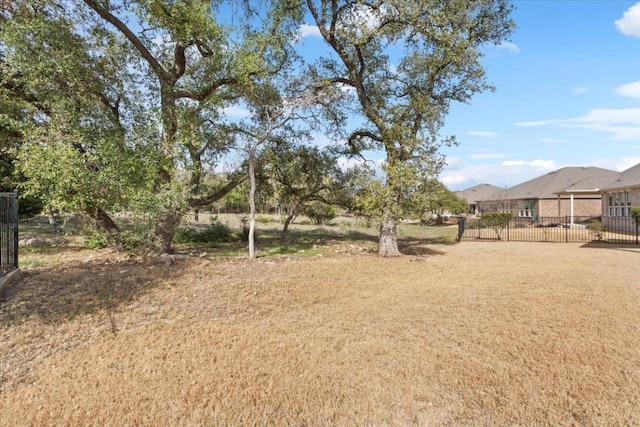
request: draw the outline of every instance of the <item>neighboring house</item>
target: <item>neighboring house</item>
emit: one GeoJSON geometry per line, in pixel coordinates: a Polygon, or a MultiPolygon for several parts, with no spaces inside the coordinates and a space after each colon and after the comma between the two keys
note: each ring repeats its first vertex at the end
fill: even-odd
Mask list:
{"type": "Polygon", "coordinates": [[[606,182],[614,179],[617,173],[611,170],[594,167],[566,167],[501,191],[496,197],[479,201],[478,205],[480,212],[499,211],[512,212],[515,217],[528,217],[535,221],[538,217],[595,216],[600,215],[602,210],[601,206],[602,202],[601,194],[597,192],[583,192],[577,191],[581,186],[574,188],[573,192],[568,191],[572,186],[581,182],[593,186],[588,180],[595,182],[599,180],[606,182]]]}
{"type": "Polygon", "coordinates": [[[602,207],[603,202],[602,191],[618,174],[607,173],[602,175],[589,177],[572,184],[566,188],[556,193],[560,198],[565,197],[569,197],[569,212],[562,215],[569,216],[572,218],[571,222],[573,223],[573,216],[583,216],[582,212],[584,212],[586,208],[591,209],[593,201],[597,200],[600,207],[598,211],[593,211],[590,215],[600,216],[603,212],[602,207]],[[589,205],[587,208],[585,204],[589,205]]]}
{"type": "Polygon", "coordinates": [[[639,164],[619,173],[611,180],[601,188],[601,193],[602,201],[601,212],[603,225],[610,229],[615,229],[623,231],[635,231],[635,223],[630,220],[632,207],[640,206],[640,164],[639,164]]]}
{"type": "Polygon", "coordinates": [[[455,194],[460,198],[466,201],[469,205],[469,209],[468,214],[475,215],[479,214],[478,206],[478,202],[482,200],[491,199],[495,197],[494,196],[505,189],[489,184],[479,184],[464,190],[456,191],[455,194]]]}

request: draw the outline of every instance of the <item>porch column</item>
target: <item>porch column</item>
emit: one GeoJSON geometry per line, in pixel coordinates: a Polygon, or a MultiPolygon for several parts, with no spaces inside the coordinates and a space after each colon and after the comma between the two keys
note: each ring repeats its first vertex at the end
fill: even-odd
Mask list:
{"type": "Polygon", "coordinates": [[[572,227],[574,224],[574,195],[572,192],[570,195],[570,213],[571,217],[570,222],[572,227]]]}

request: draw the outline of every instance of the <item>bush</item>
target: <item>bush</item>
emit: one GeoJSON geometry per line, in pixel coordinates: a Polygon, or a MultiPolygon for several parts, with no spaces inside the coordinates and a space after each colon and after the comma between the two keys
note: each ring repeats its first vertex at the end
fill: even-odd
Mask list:
{"type": "Polygon", "coordinates": [[[512,218],[512,212],[488,212],[482,214],[481,221],[482,224],[489,227],[502,226],[506,226],[512,218]]]}
{"type": "Polygon", "coordinates": [[[175,243],[205,243],[228,242],[235,240],[234,234],[228,226],[218,221],[217,218],[213,218],[210,224],[203,228],[190,227],[188,228],[178,230],[174,239],[175,243]]]}
{"type": "Polygon", "coordinates": [[[489,212],[483,213],[479,223],[481,227],[487,227],[492,229],[495,231],[498,240],[502,240],[501,232],[509,223],[512,217],[512,212],[489,212]]]}
{"type": "Polygon", "coordinates": [[[633,207],[631,211],[631,217],[634,218],[634,219],[637,224],[640,223],[640,206],[635,206],[637,207],[633,207]]]}
{"type": "Polygon", "coordinates": [[[605,227],[603,226],[601,221],[598,219],[592,219],[588,225],[587,224],[587,229],[594,234],[595,238],[599,241],[602,240],[603,236],[603,232],[605,231],[605,227]]]}
{"type": "Polygon", "coordinates": [[[262,215],[258,215],[255,220],[257,223],[266,224],[274,221],[270,218],[262,215]]]}
{"type": "Polygon", "coordinates": [[[102,233],[95,233],[85,237],[84,242],[84,246],[89,249],[102,249],[108,247],[108,242],[105,235],[102,233]]]}
{"type": "Polygon", "coordinates": [[[334,206],[321,203],[314,203],[306,207],[304,212],[306,216],[310,218],[316,225],[320,225],[328,222],[336,218],[336,210],[334,206]]]}
{"type": "MultiPolygon", "coordinates": [[[[248,226],[243,226],[240,232],[236,233],[237,239],[241,241],[248,241],[249,236],[249,232],[250,230],[248,226]]],[[[257,238],[257,233],[255,229],[254,232],[254,239],[257,238]]]]}
{"type": "Polygon", "coordinates": [[[133,227],[122,230],[119,237],[123,250],[130,253],[144,252],[150,248],[153,244],[154,236],[150,229],[146,227],[133,227]]]}

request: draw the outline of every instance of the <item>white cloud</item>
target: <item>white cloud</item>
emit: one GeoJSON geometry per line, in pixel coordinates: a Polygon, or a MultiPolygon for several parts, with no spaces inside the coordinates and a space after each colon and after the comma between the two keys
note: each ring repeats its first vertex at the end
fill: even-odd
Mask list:
{"type": "Polygon", "coordinates": [[[505,50],[510,53],[518,53],[520,49],[519,48],[515,43],[505,41],[500,43],[495,47],[500,51],[501,50],[505,50]]]}
{"type": "Polygon", "coordinates": [[[618,30],[623,34],[629,36],[636,37],[640,38],[640,3],[637,3],[624,12],[623,17],[615,21],[615,25],[618,30]]]}
{"type": "Polygon", "coordinates": [[[640,81],[636,81],[628,84],[623,85],[617,88],[615,92],[619,95],[627,97],[640,99],[640,81]]]}
{"type": "Polygon", "coordinates": [[[520,166],[530,166],[536,168],[548,170],[553,170],[557,168],[556,162],[552,160],[547,160],[537,159],[532,161],[524,161],[520,160],[510,161],[512,160],[502,162],[501,166],[509,167],[520,166]]]}
{"type": "Polygon", "coordinates": [[[313,133],[312,136],[312,140],[314,144],[314,145],[324,148],[337,143],[325,134],[313,133]]]}
{"type": "Polygon", "coordinates": [[[455,165],[461,164],[462,160],[458,157],[452,156],[447,156],[446,159],[446,164],[450,167],[457,166],[455,165]]]}
{"type": "Polygon", "coordinates": [[[505,53],[509,54],[514,53],[518,53],[520,50],[518,46],[514,43],[510,42],[502,42],[498,44],[488,44],[490,43],[483,44],[483,50],[485,54],[492,57],[496,57],[500,56],[505,53]]]}
{"type": "Polygon", "coordinates": [[[302,24],[298,29],[297,33],[299,38],[310,37],[322,37],[319,29],[317,25],[302,24]]]}
{"type": "Polygon", "coordinates": [[[461,184],[464,184],[470,181],[470,177],[468,175],[461,173],[457,174],[443,174],[440,178],[440,180],[445,186],[450,187],[457,186],[461,184]]]}
{"type": "Polygon", "coordinates": [[[515,126],[522,127],[536,127],[549,125],[554,124],[556,124],[562,121],[561,119],[551,119],[551,120],[529,121],[522,122],[518,122],[514,123],[515,126]]]}
{"type": "Polygon", "coordinates": [[[593,162],[593,166],[609,169],[617,171],[622,171],[627,169],[640,163],[640,157],[621,157],[619,158],[604,158],[598,159],[593,162]]]}
{"type": "Polygon", "coordinates": [[[439,178],[443,183],[453,190],[459,190],[470,187],[477,184],[485,183],[495,185],[499,187],[510,187],[521,183],[539,176],[550,171],[558,168],[556,162],[551,160],[535,160],[530,162],[524,161],[507,161],[500,163],[491,163],[476,165],[466,165],[462,164],[454,166],[446,165],[439,178]]]}
{"type": "Polygon", "coordinates": [[[622,171],[627,169],[640,163],[640,157],[626,157],[618,159],[617,159],[611,168],[618,171],[622,171]]]}
{"type": "Polygon", "coordinates": [[[582,87],[577,87],[572,90],[572,94],[574,95],[578,95],[586,93],[589,89],[587,87],[581,86],[582,87]]]}
{"type": "Polygon", "coordinates": [[[483,131],[471,130],[473,131],[468,131],[467,134],[471,135],[484,137],[491,138],[499,136],[499,134],[495,132],[487,131],[483,131]]]}
{"type": "Polygon", "coordinates": [[[230,106],[223,109],[223,112],[226,116],[234,118],[247,118],[251,116],[251,112],[247,109],[239,106],[230,106]]]}
{"type": "Polygon", "coordinates": [[[593,109],[586,114],[580,117],[568,119],[554,119],[537,121],[519,122],[515,123],[516,126],[523,127],[538,127],[542,126],[555,125],[568,128],[578,128],[599,131],[613,134],[612,140],[640,140],[640,108],[628,108],[626,109],[593,109]]]}

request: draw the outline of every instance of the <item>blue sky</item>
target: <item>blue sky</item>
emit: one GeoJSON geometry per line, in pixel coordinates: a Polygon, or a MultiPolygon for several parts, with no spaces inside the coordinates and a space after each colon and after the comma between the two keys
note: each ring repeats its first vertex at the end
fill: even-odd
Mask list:
{"type": "MultiPolygon", "coordinates": [[[[490,82],[496,86],[496,91],[475,95],[470,105],[454,103],[442,135],[456,135],[460,145],[443,150],[448,164],[439,177],[451,190],[459,190],[483,183],[509,187],[565,166],[594,166],[622,170],[640,162],[640,2],[616,0],[516,0],[513,17],[518,26],[509,43],[487,49],[484,62],[490,82]]],[[[303,50],[312,49],[316,54],[323,50],[312,27],[304,27],[303,50]]],[[[370,155],[379,159],[384,156],[380,153],[370,155]]]]}
{"type": "MultiPolygon", "coordinates": [[[[640,163],[640,0],[513,0],[516,9],[512,15],[518,27],[509,41],[498,47],[487,47],[483,61],[489,81],[497,90],[476,95],[469,104],[453,104],[441,136],[455,135],[460,145],[442,149],[448,163],[438,178],[452,190],[461,190],[480,183],[509,187],[566,166],[595,166],[620,171],[640,163]]],[[[310,25],[303,25],[300,30],[299,48],[307,60],[332,54],[331,49],[325,45],[316,28],[310,25]]],[[[242,105],[227,109],[228,116],[246,117],[248,113],[242,105]]],[[[384,153],[366,153],[369,159],[379,162],[384,159],[384,153]]],[[[317,135],[316,142],[321,145],[329,142],[327,136],[317,135]]]]}
{"type": "Polygon", "coordinates": [[[607,0],[596,1],[522,0],[513,2],[517,8],[513,15],[518,27],[507,47],[488,53],[485,63],[490,81],[498,88],[495,92],[482,94],[474,98],[471,105],[454,105],[443,133],[456,135],[461,145],[444,150],[449,163],[439,178],[452,190],[460,190],[479,183],[488,183],[500,186],[511,186],[565,166],[596,166],[620,171],[640,162],[640,2],[607,0]]]}

